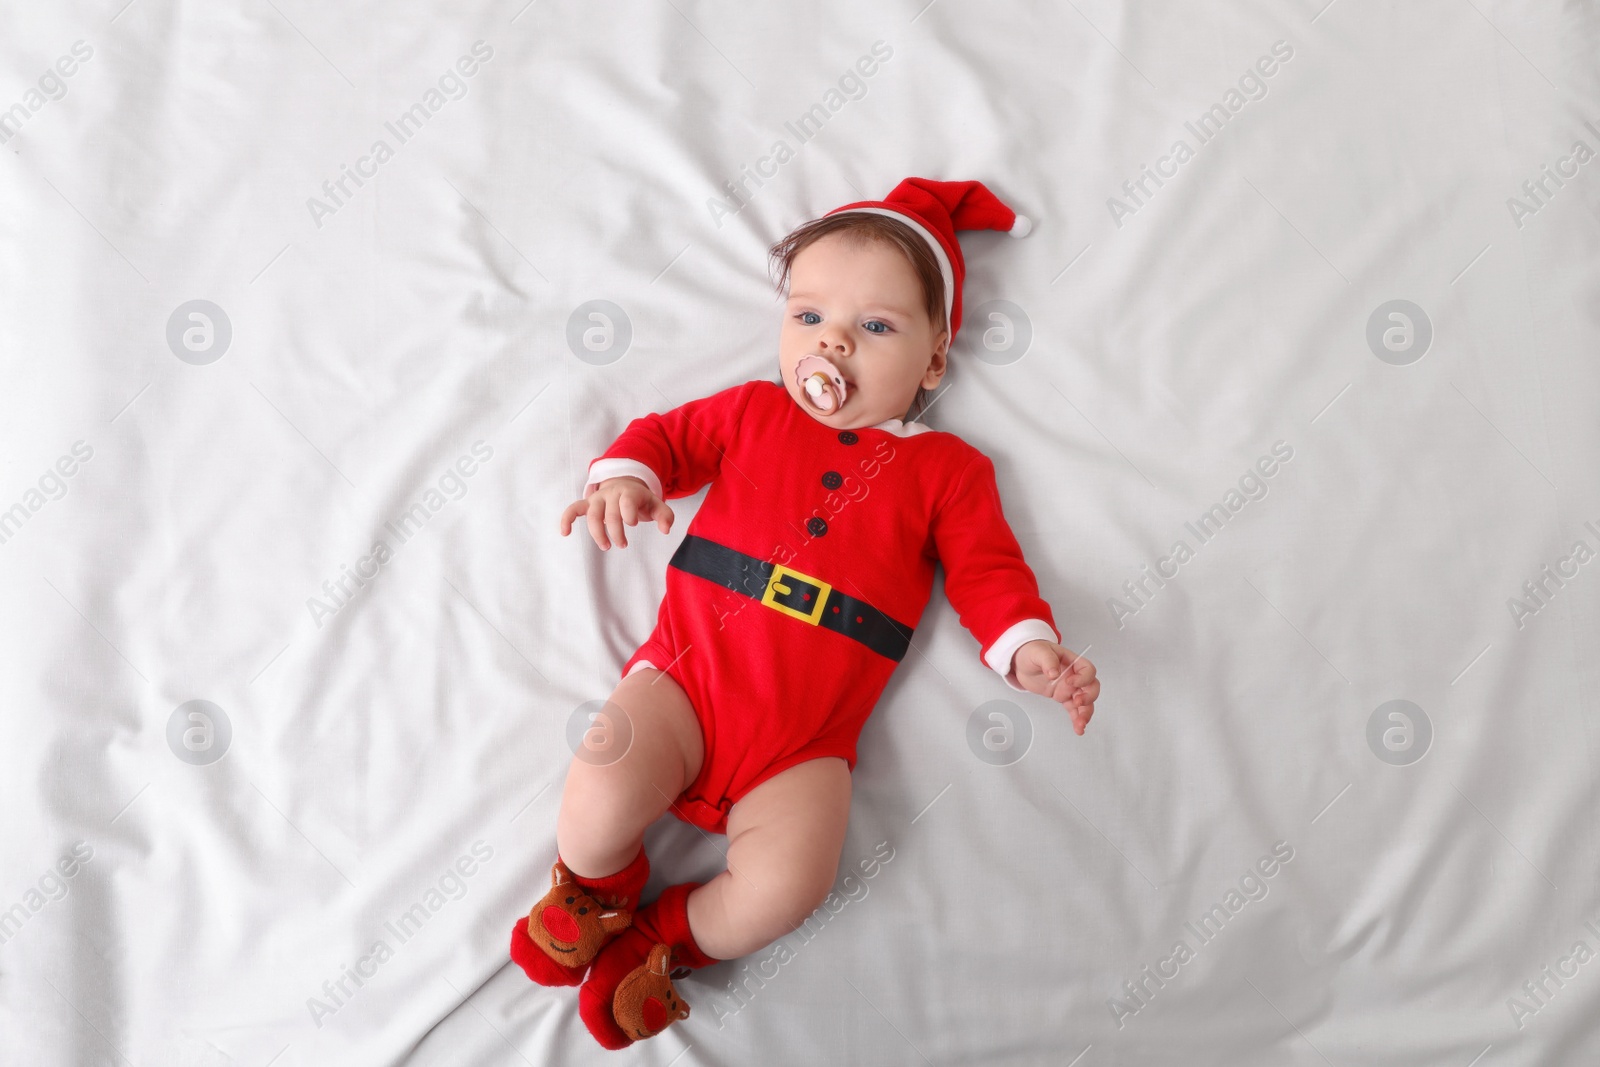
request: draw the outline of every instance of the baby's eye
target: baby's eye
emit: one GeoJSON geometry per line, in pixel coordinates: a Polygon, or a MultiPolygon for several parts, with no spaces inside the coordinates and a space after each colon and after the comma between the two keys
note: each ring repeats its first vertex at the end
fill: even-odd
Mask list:
{"type": "Polygon", "coordinates": [[[804,324],[809,325],[813,325],[820,321],[820,316],[813,312],[806,311],[799,313],[796,317],[804,324]]]}
{"type": "Polygon", "coordinates": [[[888,325],[880,320],[871,320],[864,324],[866,329],[870,332],[879,333],[884,333],[889,332],[890,328],[888,325]]]}

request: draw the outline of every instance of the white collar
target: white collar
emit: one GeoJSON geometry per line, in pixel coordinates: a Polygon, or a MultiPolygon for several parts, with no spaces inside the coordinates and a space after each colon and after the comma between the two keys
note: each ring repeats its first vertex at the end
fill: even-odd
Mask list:
{"type": "Polygon", "coordinates": [[[930,428],[924,424],[916,421],[906,423],[897,418],[890,418],[870,428],[883,430],[901,437],[909,437],[929,430],[930,428]]]}

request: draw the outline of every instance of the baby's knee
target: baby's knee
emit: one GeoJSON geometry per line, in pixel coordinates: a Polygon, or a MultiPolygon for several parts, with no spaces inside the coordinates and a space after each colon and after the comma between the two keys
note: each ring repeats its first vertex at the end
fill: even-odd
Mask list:
{"type": "Polygon", "coordinates": [[[700,895],[691,898],[692,905],[699,908],[705,924],[703,949],[719,958],[737,958],[757,951],[800,928],[826,898],[832,887],[833,865],[807,866],[795,862],[773,867],[740,871],[732,866],[715,880],[711,893],[695,905],[700,895]]]}
{"type": "Polygon", "coordinates": [[[794,908],[797,913],[796,922],[811,914],[826,898],[832,891],[837,872],[838,860],[837,855],[830,861],[819,861],[808,869],[795,886],[794,908]]]}
{"type": "Polygon", "coordinates": [[[766,880],[760,890],[753,892],[750,910],[757,917],[757,924],[773,938],[789,933],[800,926],[823,902],[831,891],[837,865],[835,861],[792,866],[786,869],[784,877],[766,880]]]}
{"type": "Polygon", "coordinates": [[[557,819],[556,834],[558,849],[572,868],[582,874],[591,874],[594,867],[612,865],[619,857],[624,864],[636,853],[638,840],[642,835],[639,813],[632,807],[623,792],[600,789],[585,789],[564,797],[557,819]]]}

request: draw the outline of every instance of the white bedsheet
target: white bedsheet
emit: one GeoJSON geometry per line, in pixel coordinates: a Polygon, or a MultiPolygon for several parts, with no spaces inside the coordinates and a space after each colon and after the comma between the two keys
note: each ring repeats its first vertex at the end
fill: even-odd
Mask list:
{"type": "MultiPolygon", "coordinates": [[[[1600,1057],[1600,911],[1595,830],[1599,613],[1600,15],[1591,3],[1125,5],[528,3],[342,8],[297,1],[5,4],[0,37],[0,709],[0,1059],[9,1064],[225,1065],[615,1063],[1520,1065],[1589,1063],[1600,1057]],[[622,553],[556,531],[588,465],[630,418],[774,372],[778,319],[764,248],[800,221],[913,176],[984,180],[1036,225],[1029,237],[969,236],[964,339],[929,420],[993,457],[1006,510],[1069,644],[1097,662],[1105,690],[1084,738],[1044,699],[1008,691],[939,593],[863,737],[838,891],[817,932],[680,982],[694,1014],[660,1038],[610,1057],[581,1028],[574,991],[536,988],[506,959],[509,928],[547,885],[572,713],[608,692],[649,627],[692,500],[668,537],[640,527],[622,553]]],[[[650,831],[651,888],[717,873],[721,842],[668,818],[650,831]]]]}

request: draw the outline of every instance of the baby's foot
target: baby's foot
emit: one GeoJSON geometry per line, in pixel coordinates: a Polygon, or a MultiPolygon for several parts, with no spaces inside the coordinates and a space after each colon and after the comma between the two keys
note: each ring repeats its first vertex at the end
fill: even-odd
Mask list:
{"type": "Polygon", "coordinates": [[[619,1049],[662,1032],[678,1020],[688,1018],[691,1009],[672,984],[669,973],[672,962],[672,949],[664,943],[656,942],[637,929],[630,929],[606,946],[592,967],[580,992],[579,1013],[590,1032],[605,1049],[619,1049]]]}
{"type": "Polygon", "coordinates": [[[558,859],[552,870],[552,887],[515,926],[512,933],[510,955],[536,983],[548,986],[570,986],[582,983],[589,965],[613,936],[630,925],[633,912],[622,906],[607,908],[575,881],[571,871],[558,859]]]}
{"type": "Polygon", "coordinates": [[[671,978],[687,975],[692,968],[707,967],[718,960],[705,954],[696,943],[687,921],[687,899],[700,883],[688,882],[666,887],[655,901],[636,912],[632,926],[607,945],[595,960],[579,993],[579,1014],[592,1035],[606,1049],[618,1049],[660,1033],[675,1022],[688,1017],[691,1009],[671,983],[671,978]]]}

